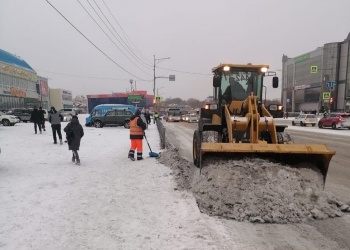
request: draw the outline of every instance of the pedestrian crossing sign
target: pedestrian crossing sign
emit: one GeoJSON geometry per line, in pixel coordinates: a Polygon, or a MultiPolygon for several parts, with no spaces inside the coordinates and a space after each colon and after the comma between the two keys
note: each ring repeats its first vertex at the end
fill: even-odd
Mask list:
{"type": "Polygon", "coordinates": [[[329,100],[330,98],[330,94],[332,93],[328,92],[323,92],[323,100],[329,100]]]}
{"type": "Polygon", "coordinates": [[[161,103],[161,96],[156,96],[156,103],[161,103]]]}
{"type": "Polygon", "coordinates": [[[310,69],[310,73],[317,73],[318,69],[318,66],[311,66],[310,69]]]}

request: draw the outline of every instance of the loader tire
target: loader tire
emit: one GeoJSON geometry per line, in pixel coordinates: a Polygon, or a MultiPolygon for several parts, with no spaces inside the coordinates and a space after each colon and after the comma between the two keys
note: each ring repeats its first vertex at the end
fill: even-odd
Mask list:
{"type": "Polygon", "coordinates": [[[196,130],[194,131],[193,140],[193,162],[196,167],[200,167],[200,157],[201,141],[200,134],[198,130],[196,130]]]}

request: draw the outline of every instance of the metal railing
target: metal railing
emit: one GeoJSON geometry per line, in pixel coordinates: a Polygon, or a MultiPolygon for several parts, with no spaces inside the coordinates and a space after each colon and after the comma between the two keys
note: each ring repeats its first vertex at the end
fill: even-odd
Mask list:
{"type": "Polygon", "coordinates": [[[161,149],[165,149],[165,128],[161,120],[159,119],[157,119],[156,122],[158,130],[160,137],[160,143],[161,149]]]}

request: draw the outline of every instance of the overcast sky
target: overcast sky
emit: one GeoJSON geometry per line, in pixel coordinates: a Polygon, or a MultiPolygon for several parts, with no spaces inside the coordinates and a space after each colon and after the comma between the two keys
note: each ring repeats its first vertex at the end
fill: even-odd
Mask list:
{"type": "MultiPolygon", "coordinates": [[[[283,67],[281,61],[283,53],[292,58],[328,43],[344,41],[350,31],[350,0],[329,1],[323,0],[295,0],[291,1],[271,0],[252,0],[248,1],[226,0],[178,0],[174,1],[156,0],[130,0],[126,1],[112,0],[30,0],[0,0],[0,48],[22,58],[41,76],[49,78],[49,87],[71,90],[74,96],[78,95],[95,94],[130,91],[130,78],[136,83],[136,89],[153,93],[153,59],[171,58],[157,61],[156,76],[166,77],[176,74],[176,81],[160,78],[156,80],[156,92],[165,97],[194,98],[202,100],[212,94],[212,80],[211,69],[221,63],[241,63],[270,64],[270,70],[279,70],[283,67]]],[[[271,79],[267,78],[267,98],[280,97],[280,89],[271,89],[271,79]]]]}

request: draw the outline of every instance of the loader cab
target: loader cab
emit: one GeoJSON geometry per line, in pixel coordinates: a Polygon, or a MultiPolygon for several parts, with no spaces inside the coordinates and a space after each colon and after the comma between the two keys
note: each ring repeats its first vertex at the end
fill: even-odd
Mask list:
{"type": "MultiPolygon", "coordinates": [[[[257,97],[258,100],[262,101],[263,85],[263,79],[268,68],[268,65],[253,65],[249,64],[245,65],[233,65],[220,65],[213,69],[214,76],[213,81],[214,92],[220,106],[224,104],[230,105],[231,101],[242,101],[246,100],[249,95],[252,94],[257,97]]],[[[273,77],[273,88],[278,87],[278,77],[273,77]]]]}
{"type": "Polygon", "coordinates": [[[242,101],[246,100],[248,96],[252,93],[256,96],[261,100],[262,94],[263,78],[263,74],[256,70],[246,69],[240,69],[233,71],[229,72],[225,72],[221,75],[221,79],[220,86],[217,82],[216,84],[218,88],[218,100],[220,104],[229,104],[233,101],[242,101]]]}

